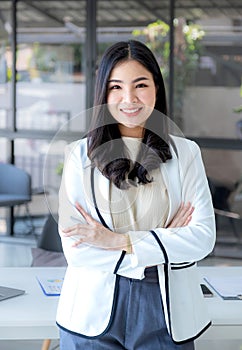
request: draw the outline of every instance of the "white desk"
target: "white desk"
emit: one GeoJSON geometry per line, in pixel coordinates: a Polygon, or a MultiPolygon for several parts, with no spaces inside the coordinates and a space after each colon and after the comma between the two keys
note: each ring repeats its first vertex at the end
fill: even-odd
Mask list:
{"type": "MultiPolygon", "coordinates": [[[[224,300],[214,292],[215,296],[211,298],[206,298],[206,302],[208,307],[208,310],[211,316],[212,321],[212,325],[199,339],[199,341],[206,340],[213,340],[220,339],[229,340],[242,339],[242,300],[234,300],[232,301],[224,300]]],[[[242,276],[242,267],[238,266],[234,266],[224,267],[220,266],[218,267],[200,267],[199,270],[201,274],[201,278],[206,277],[217,275],[218,276],[242,276]]]]}
{"type": "Polygon", "coordinates": [[[44,271],[46,271],[46,277],[54,277],[56,272],[58,277],[61,270],[64,274],[65,268],[36,268],[32,267],[20,268],[8,267],[10,268],[0,268],[0,285],[26,290],[26,294],[6,300],[0,302],[0,340],[21,339],[46,339],[44,338],[56,339],[59,337],[58,328],[55,323],[56,312],[58,300],[58,297],[52,296],[45,296],[38,283],[35,277],[44,271]]]}
{"type": "MultiPolygon", "coordinates": [[[[43,339],[47,338],[54,339],[58,339],[58,329],[55,323],[56,311],[58,301],[58,297],[48,297],[44,295],[36,279],[36,275],[40,273],[46,272],[46,276],[50,276],[53,273],[63,271],[63,275],[66,268],[15,268],[0,268],[0,284],[26,290],[26,294],[21,296],[0,302],[0,339],[43,339]]],[[[242,339],[242,300],[237,301],[226,301],[217,296],[205,299],[213,322],[213,326],[201,336],[197,342],[202,342],[203,340],[230,339],[242,339]]],[[[201,278],[210,276],[215,273],[219,275],[242,275],[242,267],[200,267],[201,278]]]]}

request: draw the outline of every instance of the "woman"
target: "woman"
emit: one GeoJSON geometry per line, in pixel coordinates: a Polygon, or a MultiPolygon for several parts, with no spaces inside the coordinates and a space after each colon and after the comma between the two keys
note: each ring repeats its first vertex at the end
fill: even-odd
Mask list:
{"type": "Polygon", "coordinates": [[[151,51],[139,41],[117,42],[105,52],[97,72],[93,120],[87,137],[71,144],[67,149],[63,176],[60,192],[59,217],[59,229],[68,266],[58,307],[57,322],[60,328],[60,342],[62,350],[86,349],[171,350],[175,349],[186,350],[194,349],[193,340],[211,324],[203,304],[203,298],[196,272],[196,261],[201,260],[212,251],[215,240],[215,227],[212,203],[199,148],[194,142],[178,137],[168,136],[166,99],[163,79],[158,65],[151,51]]]}

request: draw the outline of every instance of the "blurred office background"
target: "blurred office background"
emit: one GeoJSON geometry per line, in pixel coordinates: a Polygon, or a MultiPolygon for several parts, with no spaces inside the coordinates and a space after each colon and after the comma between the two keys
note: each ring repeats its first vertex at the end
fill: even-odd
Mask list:
{"type": "MultiPolygon", "coordinates": [[[[239,245],[242,232],[242,127],[242,4],[240,0],[145,0],[115,1],[91,0],[61,1],[7,0],[0,3],[0,162],[11,163],[24,170],[31,176],[32,198],[28,205],[31,218],[34,222],[36,233],[40,228],[49,211],[57,213],[57,197],[65,144],[84,135],[89,123],[88,110],[92,105],[95,74],[99,59],[106,47],[119,40],[136,39],[141,40],[151,47],[157,58],[166,81],[169,116],[185,136],[194,140],[200,145],[208,177],[211,185],[217,217],[218,241],[222,253],[242,257],[239,245]]],[[[30,229],[16,226],[27,214],[24,206],[14,208],[15,223],[14,234],[25,233],[30,229]]],[[[0,207],[0,237],[6,236],[8,229],[9,208],[0,207]]]]}
{"type": "MultiPolygon", "coordinates": [[[[242,64],[242,5],[240,0],[224,0],[204,1],[194,0],[112,1],[94,0],[58,1],[11,0],[0,1],[0,162],[14,164],[30,174],[32,183],[32,199],[28,206],[31,217],[35,221],[37,231],[41,221],[50,211],[56,214],[57,208],[57,199],[64,148],[67,143],[84,135],[89,123],[87,110],[92,106],[95,73],[99,59],[105,48],[116,41],[134,38],[144,41],[155,53],[166,81],[170,117],[186,137],[193,139],[200,145],[208,177],[212,187],[217,214],[218,242],[223,243],[240,258],[241,254],[238,246],[242,232],[242,136],[242,90],[241,86],[242,64]],[[236,249],[231,244],[235,243],[236,249]]],[[[8,233],[9,208],[0,207],[0,238],[8,233]]],[[[16,227],[19,219],[27,217],[24,207],[14,209],[16,227]]],[[[18,232],[25,231],[15,227],[16,237],[18,232]]]]}
{"type": "Polygon", "coordinates": [[[96,69],[101,55],[107,46],[117,41],[131,39],[141,40],[152,48],[160,65],[166,81],[169,116],[185,136],[194,140],[200,145],[213,196],[217,220],[217,243],[214,251],[205,263],[241,264],[242,254],[241,244],[242,228],[242,33],[242,0],[97,0],[39,1],[31,0],[0,0],[0,162],[13,164],[27,172],[31,177],[31,200],[28,204],[29,213],[24,206],[15,206],[14,211],[14,234],[9,234],[10,211],[8,207],[0,207],[0,266],[27,266],[31,264],[31,247],[36,246],[36,237],[41,234],[42,227],[49,212],[57,214],[58,195],[65,144],[84,136],[89,123],[88,110],[92,105],[96,69]]]}

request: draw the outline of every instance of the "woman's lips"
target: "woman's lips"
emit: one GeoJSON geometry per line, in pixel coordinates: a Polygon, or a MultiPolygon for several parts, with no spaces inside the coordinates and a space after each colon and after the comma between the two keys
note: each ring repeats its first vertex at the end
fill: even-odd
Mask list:
{"type": "Polygon", "coordinates": [[[120,109],[121,112],[125,114],[125,115],[130,117],[138,115],[142,109],[142,107],[138,107],[134,108],[124,108],[120,109]]]}

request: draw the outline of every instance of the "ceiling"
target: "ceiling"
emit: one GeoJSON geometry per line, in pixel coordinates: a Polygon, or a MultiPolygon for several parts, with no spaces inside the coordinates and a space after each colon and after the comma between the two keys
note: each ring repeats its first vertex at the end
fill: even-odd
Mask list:
{"type": "MultiPolygon", "coordinates": [[[[39,0],[19,0],[17,3],[17,31],[23,35],[30,34],[35,32],[48,33],[55,32],[62,33],[63,40],[65,40],[65,34],[71,33],[75,36],[81,36],[85,28],[86,22],[86,0],[67,1],[51,0],[53,1],[39,0]]],[[[122,34],[129,28],[142,27],[150,23],[159,19],[169,22],[170,14],[170,0],[97,0],[97,25],[100,30],[117,31],[122,34]]],[[[175,0],[175,17],[183,17],[188,21],[207,21],[212,18],[215,23],[217,19],[229,20],[238,27],[242,27],[242,0],[175,0]]],[[[11,1],[0,1],[0,35],[2,38],[3,33],[10,30],[11,1]]],[[[94,0],[87,0],[91,3],[94,0]]]]}
{"type": "MultiPolygon", "coordinates": [[[[145,25],[157,19],[169,20],[169,12],[170,0],[164,0],[97,0],[97,21],[100,26],[122,26],[126,25],[130,26],[145,25]]],[[[17,1],[17,17],[19,27],[44,27],[48,26],[53,27],[63,25],[65,18],[69,17],[73,23],[79,26],[84,26],[86,17],[86,0],[74,0],[64,1],[54,0],[50,1],[42,0],[21,0],[17,1]]],[[[242,0],[175,0],[176,16],[180,16],[192,21],[200,19],[223,16],[233,18],[242,17],[242,0]]],[[[0,1],[0,9],[1,17],[8,20],[11,5],[11,1],[0,1]]]]}

